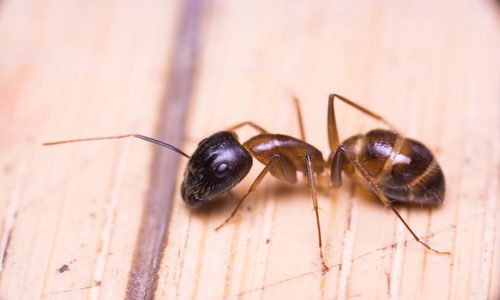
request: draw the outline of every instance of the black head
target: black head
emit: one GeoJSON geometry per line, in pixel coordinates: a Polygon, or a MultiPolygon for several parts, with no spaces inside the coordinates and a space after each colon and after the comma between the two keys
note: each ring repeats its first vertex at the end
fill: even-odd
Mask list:
{"type": "Polygon", "coordinates": [[[184,174],[184,179],[181,188],[181,193],[184,200],[187,204],[193,207],[210,201],[216,198],[220,195],[230,190],[246,176],[250,170],[252,165],[252,157],[248,151],[238,142],[236,134],[228,131],[218,132],[207,138],[201,141],[189,161],[184,174]]]}

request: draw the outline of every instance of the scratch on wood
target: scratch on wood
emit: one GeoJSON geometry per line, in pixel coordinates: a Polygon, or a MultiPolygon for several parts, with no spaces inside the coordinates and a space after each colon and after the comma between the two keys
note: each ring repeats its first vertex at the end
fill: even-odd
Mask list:
{"type": "MultiPolygon", "coordinates": [[[[453,224],[457,224],[452,228],[451,240],[452,250],[452,259],[450,261],[450,265],[448,273],[448,278],[450,278],[448,286],[448,297],[453,297],[455,289],[457,272],[455,272],[456,268],[453,267],[457,261],[457,256],[453,255],[453,254],[458,248],[458,228],[459,228],[458,224],[463,225],[459,221],[459,213],[461,210],[462,197],[457,197],[457,204],[453,218],[453,224]]],[[[464,174],[464,164],[459,164],[457,174],[461,174],[457,178],[455,191],[451,192],[457,194],[455,195],[459,195],[460,188],[462,185],[462,174],[464,174]]],[[[463,152],[462,150],[460,153],[461,154],[460,161],[464,161],[463,152]]]]}
{"type": "MultiPolygon", "coordinates": [[[[191,297],[192,299],[196,299],[196,294],[197,296],[198,292],[200,277],[202,273],[203,259],[203,255],[205,252],[206,240],[208,228],[208,218],[206,218],[203,225],[202,230],[201,239],[201,243],[198,250],[196,264],[196,269],[195,276],[193,280],[193,291],[191,297]]],[[[184,244],[187,245],[187,239],[184,244]]],[[[177,297],[178,299],[178,295],[177,293],[177,297]]]]}
{"type": "Polygon", "coordinates": [[[348,279],[350,275],[351,269],[353,251],[355,240],[355,227],[357,219],[356,220],[357,213],[356,215],[355,203],[354,199],[355,189],[354,185],[351,185],[350,201],[347,224],[344,236],[342,250],[342,259],[339,270],[338,295],[338,299],[345,299],[347,296],[347,291],[348,279]]]}
{"type": "MultiPolygon", "coordinates": [[[[265,285],[261,287],[248,290],[242,292],[238,294],[238,297],[244,296],[244,295],[258,291],[262,291],[270,287],[282,284],[283,283],[298,279],[314,274],[323,272],[322,268],[321,269],[315,270],[308,272],[300,274],[281,280],[268,284],[265,285]]],[[[329,266],[330,270],[331,269],[338,267],[338,265],[333,265],[335,266],[329,266]]]]}
{"type": "Polygon", "coordinates": [[[4,231],[1,236],[2,236],[0,243],[0,273],[4,270],[6,263],[8,255],[8,249],[11,243],[13,228],[14,230],[14,225],[17,215],[17,209],[20,198],[22,188],[24,180],[24,176],[26,169],[26,163],[24,160],[19,166],[17,173],[17,177],[9,202],[6,216],[4,220],[4,231]]]}
{"type": "MultiPolygon", "coordinates": [[[[231,246],[229,258],[226,270],[225,282],[229,283],[232,279],[233,272],[233,268],[235,261],[235,255],[237,248],[237,241],[239,233],[240,222],[238,220],[237,224],[235,224],[231,240],[231,246]]],[[[231,286],[230,284],[226,284],[224,287],[223,294],[223,298],[226,299],[228,298],[231,286]]]]}
{"type": "Polygon", "coordinates": [[[182,279],[182,275],[184,274],[184,264],[186,259],[189,237],[191,221],[191,215],[189,215],[188,220],[188,224],[185,228],[185,234],[184,232],[185,239],[183,239],[183,242],[182,251],[179,251],[177,261],[179,261],[179,267],[175,269],[174,281],[176,284],[176,296],[177,300],[179,298],[180,290],[180,283],[182,279]]]}
{"type": "Polygon", "coordinates": [[[396,240],[395,247],[392,259],[392,265],[390,273],[390,289],[389,291],[390,299],[398,299],[399,293],[399,288],[401,280],[402,270],[403,266],[404,252],[406,248],[406,244],[407,240],[405,239],[406,235],[406,229],[402,222],[397,222],[396,229],[396,240]]]}
{"type": "MultiPolygon", "coordinates": [[[[263,215],[261,219],[263,223],[260,227],[259,236],[265,236],[271,239],[273,232],[274,221],[277,219],[277,210],[275,201],[264,201],[262,211],[263,215]]],[[[266,283],[267,277],[266,277],[270,259],[270,247],[259,247],[257,254],[256,261],[263,263],[258,263],[252,275],[251,274],[253,280],[258,280],[261,286],[264,286],[266,283]]],[[[242,276],[241,281],[243,287],[246,281],[246,276],[242,276]]],[[[263,298],[265,296],[261,294],[257,297],[263,298]]],[[[248,258],[245,263],[245,265],[249,263],[248,258]]],[[[271,196],[267,195],[263,197],[267,198],[271,196]]],[[[266,189],[261,193],[266,193],[266,189]]]]}
{"type": "MultiPolygon", "coordinates": [[[[485,210],[485,220],[481,260],[481,272],[480,274],[481,278],[480,282],[482,283],[480,292],[481,294],[480,299],[488,299],[490,295],[493,260],[493,255],[495,247],[495,241],[496,225],[495,221],[496,217],[496,209],[497,193],[499,189],[499,173],[498,168],[494,168],[490,177],[492,182],[489,185],[488,197],[486,201],[485,210]]],[[[492,156],[498,161],[499,152],[492,156]]],[[[497,166],[497,163],[493,164],[497,166]]]]}
{"type": "Polygon", "coordinates": [[[68,293],[81,291],[93,288],[94,287],[99,287],[101,286],[101,282],[99,281],[95,281],[93,285],[88,286],[74,289],[64,290],[52,292],[46,293],[45,292],[44,296],[50,295],[63,294],[68,293]]]}
{"type": "MultiPolygon", "coordinates": [[[[122,179],[125,169],[127,158],[128,148],[126,145],[118,148],[119,154],[116,168],[113,168],[117,171],[113,176],[111,191],[108,203],[106,209],[104,226],[101,233],[100,245],[95,264],[94,265],[93,282],[102,282],[104,275],[107,257],[109,250],[112,233],[114,225],[114,217],[119,197],[118,196],[118,191],[120,190],[122,179]]],[[[90,299],[99,299],[100,285],[95,285],[90,294],[90,299]]]]}
{"type": "MultiPolygon", "coordinates": [[[[271,287],[287,282],[322,272],[322,269],[318,269],[311,271],[307,272],[293,276],[271,283],[262,286],[258,288],[255,288],[238,293],[238,297],[251,293],[264,290],[267,288],[271,287]]],[[[362,258],[370,256],[379,252],[395,248],[398,243],[405,244],[409,241],[414,241],[414,238],[408,238],[405,240],[396,242],[376,249],[357,256],[351,259],[350,264],[362,258]]],[[[429,239],[437,234],[442,233],[456,228],[452,225],[447,227],[420,237],[420,239],[429,239]]],[[[481,213],[468,219],[462,224],[469,223],[475,220],[485,214],[481,213]]],[[[328,266],[331,270],[335,269],[339,270],[342,266],[341,263],[328,266]]]]}
{"type": "Polygon", "coordinates": [[[391,283],[390,274],[390,272],[386,270],[385,272],[387,284],[387,293],[390,298],[391,283]]]}
{"type": "Polygon", "coordinates": [[[2,252],[2,258],[0,268],[0,272],[2,272],[5,267],[6,260],[8,255],[8,250],[11,240],[11,236],[12,230],[10,230],[7,235],[7,240],[5,244],[4,250],[2,252]]]}
{"type": "MultiPolygon", "coordinates": [[[[148,299],[152,297],[158,281],[157,275],[163,251],[172,203],[179,162],[179,157],[156,148],[153,159],[149,193],[144,210],[131,269],[129,275],[126,294],[128,299],[148,299]]],[[[183,140],[187,109],[193,90],[196,72],[196,61],[199,51],[199,42],[201,34],[201,23],[203,8],[203,0],[190,0],[185,2],[181,16],[175,47],[170,63],[170,72],[166,89],[166,96],[159,111],[160,121],[158,125],[157,134],[159,138],[175,145],[181,145],[183,140]]]]}
{"type": "MultiPolygon", "coordinates": [[[[420,290],[424,291],[426,280],[427,275],[428,277],[426,270],[427,270],[428,252],[424,250],[421,269],[422,271],[420,275],[420,290]]],[[[429,232],[431,227],[432,213],[432,208],[427,208],[427,217],[426,232],[429,232]]]]}

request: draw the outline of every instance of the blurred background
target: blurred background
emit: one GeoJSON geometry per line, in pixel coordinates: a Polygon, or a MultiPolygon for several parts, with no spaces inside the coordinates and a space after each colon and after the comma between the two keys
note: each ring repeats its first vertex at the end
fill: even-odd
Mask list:
{"type": "MultiPolygon", "coordinates": [[[[196,299],[498,299],[500,295],[499,261],[500,77],[500,4],[494,0],[462,1],[228,1],[216,0],[122,1],[0,0],[0,299],[115,299],[119,298],[196,299]],[[203,137],[248,119],[273,132],[296,136],[300,135],[291,96],[301,99],[307,140],[329,156],[326,125],[327,96],[337,92],[384,116],[406,135],[424,143],[434,152],[447,178],[447,194],[443,205],[433,208],[399,208],[416,233],[435,248],[453,253],[449,256],[434,255],[415,242],[393,215],[376,198],[346,179],[341,189],[322,191],[319,196],[325,253],[330,272],[321,274],[314,217],[306,185],[291,186],[267,177],[232,222],[218,232],[212,230],[229,215],[235,204],[230,199],[200,211],[191,211],[180,198],[179,184],[187,160],[136,139],[42,147],[41,143],[54,140],[131,133],[139,133],[165,140],[191,153],[203,137]]],[[[384,126],[339,102],[336,115],[341,139],[384,126]]],[[[263,166],[255,161],[253,170],[234,191],[234,196],[241,197],[263,166]]],[[[238,133],[243,142],[256,133],[245,128],[238,133]]]]}

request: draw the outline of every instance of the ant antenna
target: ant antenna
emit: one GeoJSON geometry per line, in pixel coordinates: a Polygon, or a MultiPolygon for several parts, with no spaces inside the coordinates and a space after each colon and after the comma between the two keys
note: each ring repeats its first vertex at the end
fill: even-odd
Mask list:
{"type": "Polygon", "coordinates": [[[83,142],[90,141],[103,140],[114,139],[118,139],[130,137],[134,137],[159,145],[175,152],[189,159],[191,157],[185,153],[181,150],[176,147],[164,142],[143,135],[137,134],[127,134],[125,135],[112,136],[102,137],[97,137],[78,139],[59,141],[43,143],[44,146],[48,146],[68,143],[83,142]]]}

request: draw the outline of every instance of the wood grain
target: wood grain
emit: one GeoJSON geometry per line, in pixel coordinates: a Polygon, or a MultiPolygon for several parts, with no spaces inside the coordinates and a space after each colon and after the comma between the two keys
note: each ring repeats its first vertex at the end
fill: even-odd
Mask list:
{"type": "MultiPolygon", "coordinates": [[[[165,244],[166,235],[175,187],[176,170],[178,169],[180,157],[157,147],[153,158],[150,187],[143,214],[127,288],[127,299],[148,299],[152,297],[158,281],[157,274],[165,244]]],[[[203,7],[203,1],[194,0],[184,2],[174,48],[170,64],[169,80],[166,89],[166,95],[162,107],[157,132],[158,139],[167,140],[172,144],[181,145],[183,141],[184,126],[196,74],[203,7]]]]}
{"type": "Polygon", "coordinates": [[[148,7],[134,1],[120,2],[5,1],[1,6],[0,33],[2,52],[0,78],[2,95],[1,126],[2,169],[9,172],[2,172],[1,206],[16,208],[0,211],[2,220],[14,219],[13,226],[1,232],[2,237],[10,235],[10,244],[6,252],[4,270],[0,275],[0,299],[71,298],[101,297],[105,299],[124,298],[144,203],[148,189],[152,146],[133,141],[71,145],[55,148],[43,148],[40,143],[48,140],[132,132],[154,133],[158,116],[157,112],[163,97],[178,9],[177,2],[157,2],[148,7]],[[63,265],[69,266],[66,272],[61,271],[63,265]]]}
{"type": "MultiPolygon", "coordinates": [[[[500,147],[500,5],[494,1],[262,1],[190,1],[200,13],[185,16],[185,1],[59,1],[0,1],[0,236],[0,299],[93,299],[140,298],[145,294],[129,294],[132,288],[142,288],[131,280],[136,265],[139,246],[161,249],[149,257],[161,262],[158,269],[140,270],[137,277],[157,276],[157,285],[147,283],[156,299],[498,299],[500,295],[499,235],[500,147]],[[153,146],[134,140],[42,147],[43,141],[134,132],[186,142],[180,146],[189,154],[203,137],[236,123],[250,119],[270,131],[298,136],[299,131],[291,95],[301,98],[307,139],[328,155],[326,128],[327,95],[338,91],[386,117],[406,135],[418,139],[434,150],[447,178],[447,196],[442,206],[435,208],[399,208],[416,233],[438,249],[453,252],[450,257],[434,255],[415,242],[400,223],[374,196],[345,180],[342,188],[322,191],[319,201],[326,258],[331,271],[322,275],[312,207],[306,184],[288,185],[267,177],[235,219],[218,232],[212,230],[229,215],[235,204],[232,198],[193,212],[183,203],[178,191],[185,160],[176,169],[174,155],[166,151],[163,162],[153,146]],[[198,24],[197,53],[183,58],[197,68],[188,85],[180,87],[183,101],[189,101],[188,118],[169,119],[176,66],[179,51],[185,24],[198,24]],[[173,203],[166,232],[162,229],[144,238],[145,214],[154,189],[163,202],[152,221],[168,218],[168,203],[173,203]],[[160,175],[154,168],[171,168],[160,175]]],[[[340,104],[337,118],[342,139],[381,125],[340,104]]],[[[263,166],[256,161],[250,174],[233,192],[241,197],[263,166]]],[[[242,141],[255,134],[250,129],[238,131],[242,141]]]]}

